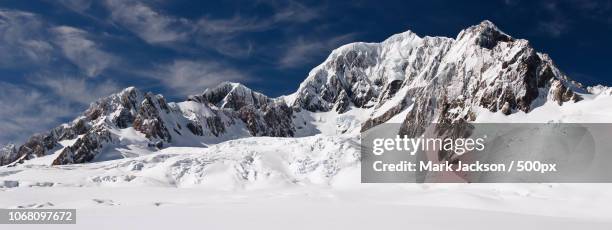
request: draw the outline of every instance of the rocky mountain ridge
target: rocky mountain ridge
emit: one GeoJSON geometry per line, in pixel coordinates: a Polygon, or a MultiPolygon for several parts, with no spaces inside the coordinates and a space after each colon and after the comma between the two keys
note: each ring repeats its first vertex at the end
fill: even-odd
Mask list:
{"type": "Polygon", "coordinates": [[[449,123],[460,121],[473,121],[478,115],[474,108],[484,108],[492,112],[500,112],[507,115],[518,111],[527,112],[550,100],[558,104],[581,101],[580,93],[588,93],[581,85],[572,81],[558,69],[547,55],[536,52],[526,40],[512,38],[487,20],[460,32],[456,38],[434,37],[420,37],[410,31],[395,35],[380,43],[352,43],[334,50],[322,64],[314,68],[294,94],[278,98],[270,98],[237,83],[223,83],[198,95],[190,96],[185,102],[167,102],[162,95],[144,93],[133,87],[94,102],[83,114],[70,123],[62,125],[46,133],[34,135],[19,147],[1,151],[0,165],[20,163],[30,159],[53,155],[53,165],[83,163],[95,160],[100,153],[119,146],[142,145],[147,148],[158,149],[168,146],[203,146],[237,138],[252,136],[292,137],[299,128],[310,125],[303,117],[310,113],[333,112],[339,116],[353,109],[364,109],[368,114],[367,119],[355,121],[360,124],[358,132],[386,122],[404,111],[408,111],[402,121],[402,133],[419,135],[430,122],[449,123]],[[125,135],[126,130],[133,130],[134,136],[125,135]]]}
{"type": "Polygon", "coordinates": [[[208,90],[202,95],[190,97],[187,101],[179,103],[168,103],[163,96],[150,93],[144,93],[133,87],[129,87],[118,93],[94,102],[82,115],[70,123],[62,125],[46,133],[32,136],[9,157],[5,157],[3,164],[12,162],[21,163],[27,160],[52,154],[56,155],[52,164],[56,165],[91,162],[105,146],[120,145],[123,137],[116,131],[128,128],[135,130],[147,139],[147,147],[159,149],[171,144],[189,146],[201,146],[204,142],[215,143],[234,127],[239,126],[246,128],[243,133],[237,133],[239,137],[268,135],[269,136],[293,136],[293,128],[289,124],[292,110],[284,104],[268,98],[236,83],[224,83],[214,89],[208,90]],[[69,145],[65,146],[60,143],[72,139],[69,145]]]}
{"type": "Polygon", "coordinates": [[[485,21],[460,32],[456,39],[440,37],[419,37],[410,31],[395,35],[380,43],[353,43],[334,50],[326,61],[311,71],[307,79],[300,86],[292,106],[313,111],[324,111],[335,110],[341,113],[351,106],[362,108],[376,107],[371,119],[364,123],[363,130],[384,122],[410,106],[413,107],[406,121],[422,120],[422,123],[432,122],[438,118],[473,120],[474,115],[470,108],[476,106],[485,108],[493,112],[499,111],[509,114],[519,111],[528,112],[543,101],[552,100],[560,105],[568,101],[578,101],[582,99],[574,92],[585,93],[581,85],[572,81],[558,69],[547,55],[535,51],[526,40],[513,38],[501,31],[491,21],[485,21]]]}

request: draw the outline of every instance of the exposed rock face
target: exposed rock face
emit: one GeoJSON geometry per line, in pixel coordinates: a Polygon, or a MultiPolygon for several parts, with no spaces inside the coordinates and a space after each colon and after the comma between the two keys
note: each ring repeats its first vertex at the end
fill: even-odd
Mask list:
{"type": "MultiPolygon", "coordinates": [[[[18,151],[2,153],[0,164],[5,165],[12,162],[21,163],[27,160],[59,152],[53,164],[57,165],[92,162],[105,146],[120,145],[123,138],[118,132],[122,129],[130,128],[143,134],[149,141],[148,147],[161,148],[175,144],[184,145],[199,144],[206,140],[224,136],[228,130],[235,126],[245,126],[251,136],[294,136],[292,120],[293,110],[280,100],[272,99],[238,84],[232,83],[223,83],[218,87],[207,90],[201,96],[193,96],[188,101],[179,103],[167,103],[163,96],[150,93],[143,93],[133,87],[127,88],[121,92],[99,100],[91,104],[85,112],[71,123],[62,125],[46,133],[34,135],[21,146],[18,151]],[[63,147],[60,142],[69,140],[72,144],[63,147]],[[191,142],[186,140],[196,140],[191,142]]],[[[232,134],[236,138],[241,134],[232,134]]]]}
{"type": "MultiPolygon", "coordinates": [[[[334,50],[324,62],[312,70],[294,95],[278,98],[270,98],[237,83],[224,83],[180,103],[166,102],[164,96],[141,92],[132,87],[93,103],[83,114],[69,124],[62,125],[46,133],[33,135],[21,147],[0,151],[0,166],[60,152],[52,164],[73,164],[93,161],[105,147],[126,144],[124,133],[134,131],[144,136],[149,148],[161,148],[174,145],[182,146],[207,144],[211,142],[250,136],[294,136],[297,130],[307,126],[308,119],[295,118],[302,112],[335,112],[339,117],[356,107],[368,112],[369,118],[356,121],[362,131],[386,122],[400,114],[405,117],[395,121],[403,121],[400,133],[415,136],[422,134],[431,122],[437,123],[441,132],[460,135],[461,131],[454,128],[474,120],[478,115],[475,108],[484,108],[490,111],[511,114],[519,111],[528,112],[549,100],[560,105],[569,102],[577,102],[582,99],[578,93],[586,92],[579,83],[574,83],[557,68],[547,55],[536,52],[526,40],[516,39],[504,33],[488,20],[460,32],[456,38],[434,37],[420,37],[410,31],[395,35],[380,43],[352,43],[334,50]]],[[[599,94],[611,94],[608,87],[589,88],[589,92],[599,94]]],[[[342,119],[355,119],[352,114],[342,119]]]]}
{"type": "Polygon", "coordinates": [[[362,124],[362,130],[385,122],[409,106],[414,106],[406,119],[406,129],[415,130],[415,123],[427,123],[437,121],[468,120],[475,119],[472,107],[483,107],[493,112],[500,111],[506,115],[519,111],[530,112],[537,98],[542,98],[555,101],[561,104],[568,101],[579,101],[580,97],[574,91],[584,91],[579,85],[572,82],[559,71],[547,55],[538,53],[529,45],[528,41],[514,38],[504,33],[488,20],[460,32],[456,39],[436,37],[419,37],[410,31],[393,36],[381,43],[355,43],[344,46],[334,51],[324,63],[312,70],[305,82],[301,84],[293,106],[313,111],[328,111],[334,108],[339,108],[345,112],[344,106],[348,100],[357,108],[377,108],[371,118],[362,124]]]}
{"type": "Polygon", "coordinates": [[[17,151],[14,144],[9,144],[5,146],[0,146],[0,165],[5,165],[11,163],[13,162],[11,160],[16,158],[17,152],[17,151]]]}
{"type": "Polygon", "coordinates": [[[260,93],[253,91],[242,84],[236,83],[225,82],[212,89],[206,89],[202,95],[188,97],[191,100],[203,103],[209,103],[219,108],[238,110],[245,106],[249,105],[254,107],[259,108],[270,103],[272,100],[266,96],[260,93]]]}
{"type": "Polygon", "coordinates": [[[556,102],[560,105],[561,105],[565,102],[571,101],[576,102],[583,100],[581,96],[575,93],[569,88],[564,85],[561,81],[557,80],[553,80],[550,88],[549,95],[549,99],[556,102]]]}
{"type": "Polygon", "coordinates": [[[103,147],[104,143],[110,143],[112,140],[109,130],[101,128],[91,130],[76,141],[72,146],[65,147],[57,158],[53,161],[53,165],[61,165],[68,164],[89,162],[93,160],[96,155],[100,150],[103,147]]]}
{"type": "Polygon", "coordinates": [[[258,109],[253,106],[243,106],[238,112],[238,116],[246,124],[252,136],[294,136],[294,128],[292,122],[292,111],[286,104],[279,102],[272,102],[269,104],[265,105],[258,109]]]}
{"type": "Polygon", "coordinates": [[[146,135],[147,138],[152,139],[159,139],[167,141],[171,141],[172,137],[169,132],[164,123],[164,120],[160,117],[162,113],[168,114],[170,111],[162,95],[154,95],[150,93],[146,93],[140,106],[137,114],[134,120],[133,125],[134,129],[146,135]]]}
{"type": "Polygon", "coordinates": [[[251,135],[256,136],[293,136],[295,131],[292,122],[292,115],[293,111],[282,101],[278,99],[272,99],[262,94],[253,91],[241,84],[225,82],[212,89],[207,89],[202,95],[192,96],[188,100],[207,104],[211,106],[226,110],[232,111],[232,115],[241,119],[246,125],[251,135]]]}
{"type": "Polygon", "coordinates": [[[111,142],[112,138],[108,131],[108,127],[116,127],[123,128],[128,126],[134,119],[136,112],[136,101],[142,100],[142,94],[134,88],[130,87],[117,94],[109,96],[91,104],[89,108],[79,117],[72,122],[53,129],[47,133],[37,134],[29,138],[19,149],[16,155],[10,162],[21,163],[26,160],[47,155],[53,153],[52,151],[63,150],[54,164],[79,163],[91,161],[104,142],[111,142]],[[68,146],[63,149],[59,142],[66,140],[74,140],[75,142],[72,146],[68,146]]]}
{"type": "Polygon", "coordinates": [[[341,114],[347,111],[350,107],[352,103],[351,104],[350,98],[346,92],[347,91],[341,91],[338,99],[333,107],[335,111],[341,114]]]}

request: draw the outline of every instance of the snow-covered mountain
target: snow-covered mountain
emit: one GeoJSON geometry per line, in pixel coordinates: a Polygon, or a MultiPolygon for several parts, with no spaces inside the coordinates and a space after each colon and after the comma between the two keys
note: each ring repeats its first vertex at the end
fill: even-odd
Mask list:
{"type": "Polygon", "coordinates": [[[470,121],[475,119],[473,107],[482,107],[494,112],[500,111],[506,115],[519,111],[528,112],[547,101],[556,101],[559,105],[568,101],[578,101],[582,98],[574,92],[585,92],[579,84],[572,82],[558,69],[547,55],[536,52],[526,40],[512,38],[498,29],[495,25],[487,20],[460,32],[456,39],[441,37],[420,37],[410,31],[395,35],[380,43],[352,43],[334,50],[326,61],[311,71],[308,77],[300,86],[292,105],[298,108],[304,108],[310,111],[325,111],[334,110],[341,113],[352,107],[365,108],[374,108],[370,118],[363,125],[364,129],[383,123],[405,109],[411,109],[403,124],[409,127],[434,121],[462,119],[470,121]]]}
{"type": "Polygon", "coordinates": [[[546,54],[536,52],[526,40],[513,38],[500,30],[488,20],[463,30],[455,39],[442,37],[420,37],[410,31],[394,35],[380,43],[351,43],[334,50],[324,62],[313,69],[295,93],[277,98],[271,98],[237,83],[223,83],[198,95],[194,95],[182,102],[167,102],[162,95],[142,92],[132,87],[92,103],[87,110],[73,121],[41,134],[34,135],[18,148],[10,147],[0,151],[0,165],[23,163],[27,160],[44,157],[54,165],[71,164],[138,156],[169,147],[203,147],[234,139],[257,136],[294,137],[317,135],[352,135],[386,122],[402,123],[402,131],[416,135],[430,122],[447,123],[461,121],[476,121],[485,113],[488,117],[492,113],[506,115],[529,113],[541,106],[552,103],[558,106],[591,99],[596,95],[610,94],[610,89],[602,86],[586,89],[563,74],[546,54]]]}
{"type": "Polygon", "coordinates": [[[267,135],[272,136],[292,136],[294,131],[291,121],[292,110],[284,103],[252,91],[244,86],[236,83],[224,83],[213,89],[207,90],[201,95],[193,96],[186,101],[178,103],[167,103],[163,96],[150,93],[144,93],[133,87],[129,87],[118,93],[94,102],[83,114],[70,123],[61,125],[47,133],[34,135],[12,155],[16,159],[10,159],[6,153],[7,161],[21,163],[26,160],[53,154],[53,165],[80,163],[123,157],[114,150],[121,147],[154,150],[170,146],[203,146],[242,137],[267,135]],[[105,156],[96,157],[101,152],[107,152],[105,156]]]}

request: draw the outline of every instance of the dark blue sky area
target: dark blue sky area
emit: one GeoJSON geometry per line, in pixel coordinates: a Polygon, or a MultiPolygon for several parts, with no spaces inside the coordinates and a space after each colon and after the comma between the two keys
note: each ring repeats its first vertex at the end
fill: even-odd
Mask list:
{"type": "Polygon", "coordinates": [[[515,0],[495,1],[287,1],[265,0],[238,1],[102,0],[52,0],[40,1],[2,0],[0,4],[0,144],[17,139],[29,132],[57,125],[74,117],[95,99],[132,85],[144,90],[162,93],[172,100],[179,100],[226,80],[241,82],[270,96],[292,93],[312,68],[322,62],[333,48],[354,41],[379,42],[393,34],[411,30],[420,35],[456,37],[460,30],[488,18],[512,37],[528,39],[538,51],[548,53],[561,69],[574,79],[587,85],[601,84],[612,85],[612,57],[612,0],[524,1],[515,0]]]}

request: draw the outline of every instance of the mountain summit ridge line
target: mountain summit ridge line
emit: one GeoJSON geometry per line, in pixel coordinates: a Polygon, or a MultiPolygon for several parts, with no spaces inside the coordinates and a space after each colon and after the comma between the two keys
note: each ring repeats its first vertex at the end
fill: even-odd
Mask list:
{"type": "Polygon", "coordinates": [[[202,146],[249,136],[270,136],[285,137],[308,136],[322,132],[311,118],[313,113],[333,113],[338,117],[353,110],[366,114],[365,118],[353,117],[347,126],[335,127],[336,134],[357,133],[388,121],[402,112],[407,112],[401,120],[403,133],[418,135],[429,122],[446,123],[474,121],[478,115],[477,107],[507,115],[521,111],[526,113],[549,101],[561,105],[583,100],[582,94],[590,93],[581,84],[573,81],[559,70],[548,55],[536,52],[526,40],[513,38],[502,31],[490,21],[486,20],[479,24],[464,29],[455,38],[419,36],[410,31],[393,35],[381,43],[351,43],[335,49],[323,63],[312,69],[295,93],[275,98],[254,91],[239,83],[225,82],[198,95],[192,95],[182,102],[167,102],[162,95],[142,92],[135,87],[130,87],[92,103],[86,111],[74,120],[41,134],[34,135],[18,148],[5,148],[0,154],[0,165],[22,163],[27,160],[52,155],[54,165],[81,163],[107,159],[100,153],[115,152],[116,148],[140,147],[158,149],[168,146],[202,146]]]}

